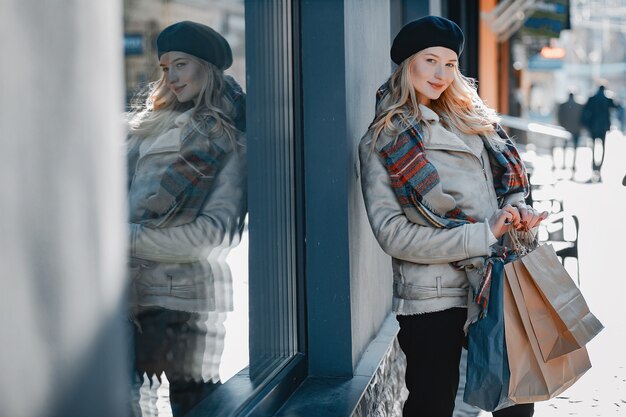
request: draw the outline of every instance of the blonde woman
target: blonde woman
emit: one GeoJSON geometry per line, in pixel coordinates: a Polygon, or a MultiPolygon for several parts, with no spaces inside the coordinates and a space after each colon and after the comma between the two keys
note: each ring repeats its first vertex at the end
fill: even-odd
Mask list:
{"type": "MultiPolygon", "coordinates": [[[[474,308],[468,308],[470,281],[476,281],[471,272],[476,264],[491,254],[493,245],[512,227],[532,229],[547,215],[523,204],[528,185],[525,169],[514,146],[497,124],[497,116],[478,96],[472,82],[459,73],[458,60],[463,48],[464,35],[454,22],[441,17],[430,16],[408,23],[395,38],[391,50],[391,58],[398,66],[387,82],[378,90],[375,118],[361,141],[359,150],[364,198],[371,227],[382,249],[393,258],[393,308],[400,325],[398,340],[407,358],[406,385],[410,393],[402,411],[406,417],[452,417],[459,378],[459,364],[464,338],[464,325],[474,320],[477,314],[474,308]]],[[[524,404],[494,412],[494,416],[533,416],[533,404],[524,404]]]]}
{"type": "Polygon", "coordinates": [[[224,313],[232,310],[229,269],[222,263],[224,251],[238,243],[246,211],[245,96],[238,84],[222,72],[232,64],[232,51],[225,39],[210,27],[186,20],[165,28],[156,39],[162,76],[151,87],[146,99],[130,118],[130,132],[127,143],[128,155],[128,190],[130,233],[130,271],[134,332],[134,366],[139,377],[160,378],[164,372],[170,384],[170,400],[174,416],[181,416],[219,383],[219,375],[203,366],[205,356],[218,361],[223,347],[223,327],[224,313]]]}

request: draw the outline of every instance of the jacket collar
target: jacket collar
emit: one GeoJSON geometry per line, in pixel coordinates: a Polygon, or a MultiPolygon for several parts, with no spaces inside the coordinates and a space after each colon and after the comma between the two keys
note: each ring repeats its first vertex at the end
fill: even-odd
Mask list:
{"type": "Polygon", "coordinates": [[[422,119],[430,123],[434,123],[439,122],[440,118],[433,110],[426,106],[422,104],[419,104],[419,108],[422,115],[422,119]]]}
{"type": "Polygon", "coordinates": [[[188,121],[191,116],[192,108],[177,116],[174,122],[176,127],[169,130],[159,135],[156,139],[140,156],[143,157],[148,154],[157,153],[164,151],[176,151],[180,149],[181,127],[188,121]]]}
{"type": "Polygon", "coordinates": [[[427,106],[420,104],[419,107],[422,115],[422,119],[430,125],[425,129],[425,145],[426,149],[442,149],[454,151],[460,151],[469,152],[477,156],[479,155],[482,148],[482,143],[480,143],[480,150],[476,149],[472,149],[466,141],[461,138],[461,133],[452,128],[447,129],[442,126],[440,122],[440,116],[427,106]]]}

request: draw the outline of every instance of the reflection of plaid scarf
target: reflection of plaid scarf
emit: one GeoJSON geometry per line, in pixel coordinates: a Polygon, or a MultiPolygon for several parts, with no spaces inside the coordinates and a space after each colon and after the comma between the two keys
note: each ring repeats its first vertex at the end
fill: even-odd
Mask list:
{"type": "MultiPolygon", "coordinates": [[[[234,151],[233,147],[225,136],[220,138],[209,138],[206,133],[201,133],[189,123],[181,135],[181,144],[177,160],[166,169],[162,178],[157,196],[149,200],[150,205],[137,222],[143,225],[152,228],[172,227],[191,222],[197,217],[214,183],[215,176],[221,167],[227,155],[234,151]]],[[[233,104],[235,109],[233,120],[236,127],[240,130],[245,131],[245,95],[237,83],[230,77],[226,77],[226,93],[233,104]]],[[[139,157],[139,140],[135,146],[129,150],[129,181],[132,180],[137,161],[139,157]]],[[[201,126],[203,131],[209,131],[213,122],[207,115],[196,118],[195,122],[201,126]]]]}
{"type": "MultiPolygon", "coordinates": [[[[150,228],[160,228],[177,226],[191,222],[197,217],[203,205],[214,182],[215,176],[223,164],[225,158],[232,150],[227,138],[219,138],[209,139],[206,134],[201,133],[189,125],[184,130],[181,136],[181,146],[176,161],[167,167],[162,176],[157,194],[146,202],[146,209],[136,222],[150,228]]],[[[139,152],[138,145],[135,149],[131,149],[129,153],[129,169],[133,169],[132,160],[137,159],[139,152]]]]}

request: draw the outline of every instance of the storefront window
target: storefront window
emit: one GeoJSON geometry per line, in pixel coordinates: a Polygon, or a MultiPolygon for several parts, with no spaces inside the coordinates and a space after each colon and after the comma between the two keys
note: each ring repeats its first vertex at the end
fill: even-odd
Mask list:
{"type": "MultiPolygon", "coordinates": [[[[212,396],[225,397],[219,392],[233,379],[247,378],[253,387],[259,382],[250,379],[257,375],[265,377],[271,373],[261,369],[250,370],[250,351],[259,349],[250,343],[248,257],[247,168],[249,157],[245,132],[245,99],[231,96],[230,123],[237,128],[236,140],[223,142],[212,137],[208,150],[216,142],[223,150],[235,142],[233,153],[211,155],[218,161],[213,171],[202,177],[197,184],[192,181],[186,182],[185,171],[176,163],[185,158],[187,142],[178,140],[186,131],[185,119],[176,114],[170,127],[179,130],[172,140],[165,131],[154,130],[149,134],[130,128],[128,144],[131,245],[130,274],[131,318],[133,323],[132,364],[136,379],[133,389],[133,410],[135,415],[182,416],[212,396]],[[176,196],[185,195],[183,189],[202,194],[201,203],[181,203],[182,211],[171,210],[146,218],[142,210],[166,188],[176,208],[181,199],[173,197],[166,178],[173,171],[183,183],[176,196]],[[157,184],[147,185],[149,175],[158,177],[157,184]],[[192,215],[182,213],[189,208],[196,210],[192,215]]],[[[127,110],[131,127],[149,96],[150,87],[163,73],[157,54],[156,38],[164,28],[179,21],[193,21],[210,27],[224,37],[232,51],[232,64],[224,72],[226,89],[246,91],[245,54],[245,21],[243,0],[224,1],[206,0],[124,0],[124,39],[127,110]]],[[[177,111],[182,114],[194,111],[192,104],[177,111]]],[[[181,82],[173,88],[185,88],[181,82]]],[[[263,302],[272,303],[271,297],[263,302]]]]}

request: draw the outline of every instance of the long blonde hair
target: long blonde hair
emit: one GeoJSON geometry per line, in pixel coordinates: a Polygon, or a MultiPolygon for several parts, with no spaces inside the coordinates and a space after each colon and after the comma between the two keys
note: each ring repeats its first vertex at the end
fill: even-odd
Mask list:
{"type": "Polygon", "coordinates": [[[234,124],[235,112],[235,106],[226,93],[226,83],[223,72],[211,63],[190,55],[189,58],[199,63],[205,76],[200,93],[200,99],[196,100],[195,104],[191,101],[183,103],[179,102],[173,92],[168,88],[166,74],[162,74],[159,80],[148,84],[147,89],[139,93],[129,115],[129,125],[130,133],[142,137],[146,137],[159,134],[174,127],[176,118],[185,111],[192,109],[191,116],[183,127],[182,132],[190,124],[196,131],[209,137],[217,137],[226,135],[232,146],[236,148],[237,129],[234,124]]]}
{"type": "MultiPolygon", "coordinates": [[[[411,73],[411,65],[421,52],[420,51],[403,61],[389,78],[386,84],[386,89],[377,101],[375,117],[369,128],[372,133],[372,146],[375,146],[376,141],[382,132],[395,137],[402,129],[422,120],[422,116],[419,106],[420,96],[413,85],[411,73]],[[396,125],[395,120],[400,120],[401,126],[396,125]]],[[[477,94],[475,81],[461,74],[457,66],[455,66],[455,76],[451,84],[441,95],[438,99],[431,101],[430,108],[438,114],[445,117],[445,122],[450,124],[463,133],[489,135],[495,131],[494,124],[500,121],[495,111],[487,106],[477,94]]]]}

